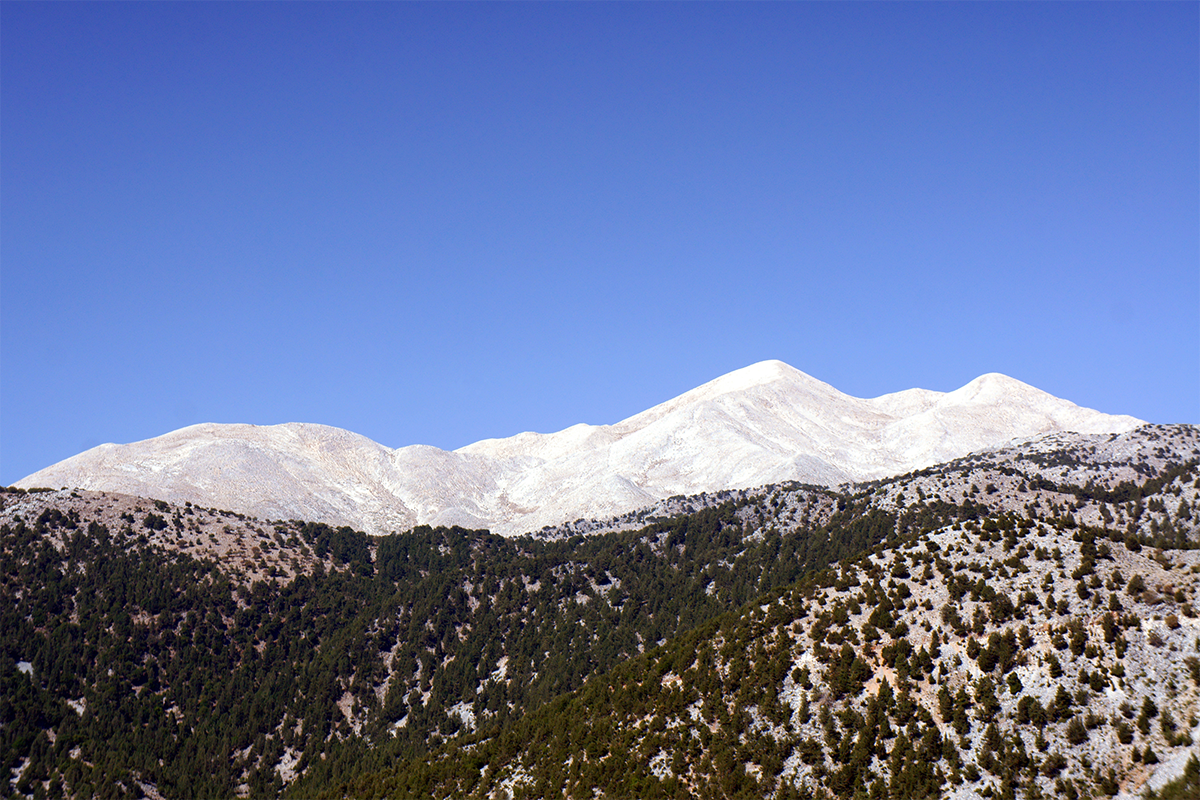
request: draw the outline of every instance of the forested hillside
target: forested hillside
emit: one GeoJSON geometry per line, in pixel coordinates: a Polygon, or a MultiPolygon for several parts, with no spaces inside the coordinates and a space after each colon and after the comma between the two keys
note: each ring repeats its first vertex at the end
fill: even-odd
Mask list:
{"type": "Polygon", "coordinates": [[[1196,430],[1180,426],[1005,449],[898,478],[836,491],[796,485],[672,501],[690,514],[613,522],[609,533],[551,539],[504,538],[481,531],[424,528],[382,537],[300,521],[264,521],[213,509],[103,493],[6,491],[0,513],[0,756],[11,777],[6,794],[31,796],[180,796],[542,793],[538,786],[570,785],[583,793],[697,795],[909,790],[1100,792],[1147,774],[1153,763],[1181,751],[1196,708],[1194,611],[1198,441],[1196,430]],[[889,767],[899,745],[922,751],[923,774],[908,776],[889,767]],[[836,748],[861,742],[857,756],[836,748]]]}
{"type": "MultiPolygon", "coordinates": [[[[259,521],[225,517],[220,537],[273,543],[275,551],[302,553],[308,568],[296,577],[248,580],[259,556],[223,561],[152,543],[161,522],[189,510],[150,511],[115,531],[77,508],[110,500],[59,493],[7,496],[43,509],[27,522],[19,513],[0,530],[4,637],[0,666],[5,766],[20,773],[15,789],[27,793],[43,781],[52,793],[135,794],[139,783],[158,787],[165,795],[222,796],[244,789],[273,795],[299,773],[318,784],[374,763],[418,753],[481,722],[501,724],[691,626],[885,536],[889,527],[850,521],[830,495],[810,493],[813,516],[828,516],[842,537],[821,524],[804,533],[747,536],[738,509],[731,503],[630,533],[562,542],[505,539],[485,532],[425,528],[382,538],[316,524],[276,523],[263,540],[259,521]]],[[[213,548],[231,553],[229,542],[217,541],[213,548]]]]}
{"type": "Polygon", "coordinates": [[[1193,605],[1200,582],[1200,550],[1134,552],[1095,531],[1003,516],[944,527],[847,561],[784,590],[766,593],[740,612],[728,614],[620,667],[506,728],[481,733],[440,750],[432,757],[338,787],[327,796],[549,796],[563,789],[568,796],[655,797],[1059,797],[1101,797],[1139,785],[1159,763],[1194,757],[1200,712],[1200,625],[1193,605]]]}
{"type": "Polygon", "coordinates": [[[412,763],[341,786],[326,796],[460,796],[532,798],[554,795],[629,798],[935,798],[946,796],[1092,798],[1140,788],[1161,763],[1187,774],[1161,791],[1164,796],[1187,796],[1200,771],[1189,764],[1200,719],[1200,625],[1194,605],[1200,585],[1200,552],[1195,549],[1195,524],[1186,513],[1200,487],[1200,472],[1194,462],[1168,466],[1140,485],[1086,491],[1162,508],[1172,499],[1183,510],[1170,537],[1158,529],[1157,547],[1131,531],[1088,527],[1051,505],[1052,516],[983,512],[978,518],[908,534],[781,590],[768,591],[735,613],[724,614],[504,728],[487,730],[412,763]]]}

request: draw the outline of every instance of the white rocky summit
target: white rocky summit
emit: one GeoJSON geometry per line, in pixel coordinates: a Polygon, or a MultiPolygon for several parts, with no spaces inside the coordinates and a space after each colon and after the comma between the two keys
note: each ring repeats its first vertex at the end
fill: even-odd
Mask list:
{"type": "Polygon", "coordinates": [[[452,452],[418,444],[393,450],[349,431],[322,425],[293,423],[270,426],[202,423],[129,445],[104,444],[21,479],[19,487],[70,487],[122,493],[228,509],[270,519],[309,519],[384,533],[424,524],[486,528],[510,536],[580,518],[606,518],[641,508],[667,497],[793,481],[828,485],[898,475],[1009,442],[1055,432],[1122,433],[1144,424],[1139,420],[1085,409],[1000,374],[986,374],[949,393],[913,389],[870,399],[853,398],[779,361],[764,361],[728,374],[614,425],[579,424],[553,434],[523,433],[504,439],[485,439],[452,452]]]}

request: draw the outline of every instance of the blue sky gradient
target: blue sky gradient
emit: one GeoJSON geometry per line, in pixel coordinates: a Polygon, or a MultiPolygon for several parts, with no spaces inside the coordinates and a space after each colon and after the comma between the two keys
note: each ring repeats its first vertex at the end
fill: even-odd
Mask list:
{"type": "Polygon", "coordinates": [[[1193,3],[432,4],[410,3],[78,4],[0,3],[0,485],[100,443],[142,440],[195,422],[317,422],[350,429],[392,447],[420,443],[453,449],[483,438],[617,421],[729,371],[776,357],[856,397],[915,387],[949,391],[986,372],[1002,372],[1084,406],[1159,422],[1200,423],[1200,5],[1193,3]]]}

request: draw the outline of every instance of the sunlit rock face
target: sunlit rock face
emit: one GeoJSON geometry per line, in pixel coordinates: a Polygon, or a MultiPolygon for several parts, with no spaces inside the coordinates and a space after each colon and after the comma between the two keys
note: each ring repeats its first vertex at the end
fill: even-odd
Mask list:
{"type": "Polygon", "coordinates": [[[104,444],[40,471],[16,483],[22,487],[74,487],[131,494],[234,510],[264,518],[319,520],[379,534],[419,525],[458,525],[514,535],[581,518],[606,518],[647,506],[666,497],[792,481],[829,485],[901,474],[1009,442],[1064,431],[1088,434],[1126,432],[1143,424],[1140,420],[1085,409],[1000,374],[987,374],[949,393],[912,389],[871,399],[853,398],[779,361],[764,361],[731,373],[613,425],[577,425],[552,434],[524,433],[508,438],[483,440],[451,452],[420,444],[393,450],[352,432],[322,425],[295,423],[271,426],[203,423],[129,445],[104,444]]]}

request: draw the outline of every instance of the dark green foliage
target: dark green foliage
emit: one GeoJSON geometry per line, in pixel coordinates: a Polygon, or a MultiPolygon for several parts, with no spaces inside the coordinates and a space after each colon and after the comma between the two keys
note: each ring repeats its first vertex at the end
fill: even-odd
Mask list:
{"type": "Polygon", "coordinates": [[[1048,721],[1046,712],[1039,701],[1034,697],[1026,695],[1022,697],[1018,703],[1017,714],[1017,722],[1020,724],[1032,724],[1040,729],[1044,727],[1048,721]]]}
{"type": "MultiPolygon", "coordinates": [[[[755,780],[741,765],[748,762],[761,768],[765,780],[779,771],[789,751],[823,777],[825,787],[836,797],[867,796],[875,781],[869,768],[874,757],[883,753],[891,766],[887,791],[897,797],[939,797],[945,777],[938,765],[955,747],[943,739],[933,719],[917,707],[906,686],[897,696],[885,680],[878,694],[864,698],[862,713],[823,702],[817,715],[818,737],[800,736],[782,742],[751,730],[737,709],[750,703],[765,711],[785,674],[788,654],[772,645],[751,644],[762,610],[738,614],[728,614],[683,635],[670,645],[635,658],[500,730],[478,734],[425,758],[328,790],[322,796],[464,796],[476,791],[479,767],[505,771],[521,761],[533,784],[572,796],[589,796],[597,790],[610,797],[671,797],[685,776],[690,787],[685,796],[763,796],[766,784],[755,780]],[[702,725],[696,742],[638,735],[649,716],[678,714],[697,703],[714,729],[702,725]],[[673,749],[675,777],[657,779],[647,766],[663,748],[673,749]],[[730,664],[724,676],[714,668],[708,642],[724,642],[720,651],[730,664]],[[460,765],[464,744],[469,747],[473,766],[460,765]],[[901,731],[895,735],[889,721],[889,709],[901,731]],[[523,753],[539,753],[530,763],[523,760],[523,753]],[[676,684],[663,681],[668,674],[680,678],[676,684]]],[[[829,688],[839,684],[847,697],[869,675],[848,643],[831,657],[826,673],[829,688]]],[[[762,599],[761,605],[791,607],[810,590],[800,587],[762,599]]],[[[997,741],[998,765],[1007,758],[1006,739],[997,741]]],[[[761,608],[758,600],[747,609],[761,608]]]]}
{"type": "Polygon", "coordinates": [[[1072,655],[1077,658],[1083,654],[1088,639],[1086,629],[1079,618],[1072,618],[1068,623],[1068,629],[1070,633],[1070,648],[1072,655]]]}
{"type": "MultiPolygon", "coordinates": [[[[992,517],[983,503],[948,504],[906,487],[909,501],[893,514],[872,506],[872,490],[850,496],[812,490],[823,524],[780,532],[768,522],[795,499],[728,503],[626,532],[552,542],[425,527],[382,539],[317,523],[276,523],[262,550],[307,547],[323,563],[295,580],[240,586],[224,566],[156,549],[154,531],[183,531],[192,512],[157,502],[116,534],[57,509],[0,531],[0,753],[9,769],[29,759],[19,791],[79,796],[137,794],[140,780],[168,796],[230,796],[244,783],[252,796],[481,797],[519,766],[529,782],[512,784],[514,796],[723,797],[936,798],[977,779],[986,797],[1086,796],[1119,784],[1122,775],[1047,751],[1063,735],[1072,746],[1108,738],[1088,701],[1124,676],[1122,629],[1137,617],[1098,612],[1125,584],[1111,571],[1108,533],[1089,528],[1078,508],[1051,501],[1057,532],[1011,513],[992,517]],[[1042,584],[1046,607],[1031,590],[1009,595],[1003,582],[1052,556],[1061,570],[1065,556],[1047,535],[1075,536],[1081,558],[1075,586],[1042,584]],[[1014,667],[1043,658],[1060,687],[1046,707],[1024,689],[1014,667]],[[954,520],[976,540],[938,544],[915,535],[954,520]],[[940,630],[922,618],[934,609],[921,587],[941,582],[948,593],[940,630]],[[300,756],[301,779],[285,788],[275,769],[285,751],[300,756]],[[960,650],[977,661],[984,676],[962,685],[960,650]],[[800,787],[779,776],[790,757],[811,782],[800,787]],[[880,662],[887,669],[875,695],[864,690],[880,662]],[[1016,725],[1037,734],[1032,759],[1016,725]],[[66,548],[57,551],[45,534],[64,531],[66,548]],[[891,546],[884,564],[861,556],[891,546]],[[450,708],[473,714],[475,733],[450,708]],[[788,678],[801,697],[779,693],[788,678]],[[1040,654],[1050,636],[1059,656],[1040,654]],[[1091,643],[1083,620],[1099,624],[1091,643]],[[86,700],[82,715],[65,701],[86,700]]],[[[1150,704],[1136,722],[1146,735],[1155,717],[1169,747],[1183,742],[1182,725],[1150,704]]],[[[1134,735],[1130,720],[1114,719],[1113,738],[1128,746],[1134,735]]],[[[1166,603],[1183,604],[1188,595],[1162,589],[1166,603]]],[[[1200,660],[1186,663],[1200,684],[1200,660]]],[[[1146,590],[1136,575],[1130,596],[1146,590]]]]}
{"type": "Polygon", "coordinates": [[[864,682],[871,677],[871,671],[868,665],[863,661],[849,644],[843,644],[837,657],[827,673],[827,684],[835,700],[847,695],[857,695],[862,691],[864,682]]]}
{"type": "Polygon", "coordinates": [[[1068,724],[1065,733],[1068,742],[1073,745],[1079,745],[1088,740],[1088,733],[1083,723],[1079,717],[1074,717],[1068,724]]]}
{"type": "MultiPolygon", "coordinates": [[[[665,640],[804,574],[896,535],[897,521],[849,503],[824,527],[785,536],[775,532],[747,541],[733,503],[629,532],[555,542],[506,539],[483,532],[425,527],[381,539],[318,523],[279,523],[276,534],[306,544],[327,566],[285,584],[238,586],[215,564],[151,546],[131,528],[117,534],[53,508],[44,512],[32,528],[22,523],[0,530],[0,618],[5,636],[0,651],[0,752],[9,768],[34,753],[30,776],[54,774],[75,794],[84,786],[136,786],[135,776],[171,796],[228,796],[245,780],[254,794],[279,792],[274,766],[286,747],[304,755],[302,793],[422,752],[461,725],[443,710],[464,701],[481,724],[499,727],[639,653],[640,644],[665,640]],[[362,726],[358,737],[335,704],[346,696],[362,726]],[[66,552],[57,552],[44,533],[68,530],[66,552]],[[507,657],[507,677],[492,681],[501,657],[507,657]],[[85,700],[89,711],[79,716],[65,703],[85,700]],[[46,727],[59,732],[54,744],[38,738],[46,727]],[[15,668],[21,659],[33,663],[32,675],[15,668]]],[[[857,693],[870,672],[852,649],[836,673],[843,691],[857,693]]],[[[746,692],[783,677],[759,665],[740,676],[746,692]]],[[[169,528],[167,517],[151,512],[140,522],[153,532],[169,528]]],[[[777,609],[790,619],[792,604],[777,609]]]]}
{"type": "Polygon", "coordinates": [[[1193,656],[1189,656],[1185,658],[1185,663],[1188,668],[1191,679],[1196,686],[1200,686],[1200,658],[1193,656]]]}
{"type": "Polygon", "coordinates": [[[1149,800],[1192,800],[1200,796],[1200,762],[1194,754],[1186,765],[1184,774],[1165,785],[1158,791],[1148,790],[1144,796],[1149,800]]]}
{"type": "Polygon", "coordinates": [[[1061,677],[1063,670],[1060,662],[1054,654],[1050,654],[1047,658],[1049,672],[1049,676],[1054,679],[1061,677]]]}
{"type": "Polygon", "coordinates": [[[1006,630],[1002,633],[993,632],[989,635],[987,647],[979,651],[977,659],[980,669],[987,673],[997,669],[1002,674],[1006,674],[1014,667],[1018,651],[1017,636],[1010,630],[1006,630]]]}
{"type": "Polygon", "coordinates": [[[1158,708],[1151,698],[1147,696],[1144,699],[1141,710],[1141,714],[1151,719],[1157,716],[1158,712],[1158,708]]]}
{"type": "Polygon", "coordinates": [[[975,682],[975,707],[977,716],[981,720],[991,719],[999,709],[1000,705],[995,693],[995,686],[991,679],[986,676],[975,682]]]}
{"type": "Polygon", "coordinates": [[[1054,778],[1061,772],[1066,765],[1066,759],[1061,753],[1055,752],[1046,757],[1042,763],[1041,770],[1042,774],[1049,778],[1054,778]]]}

